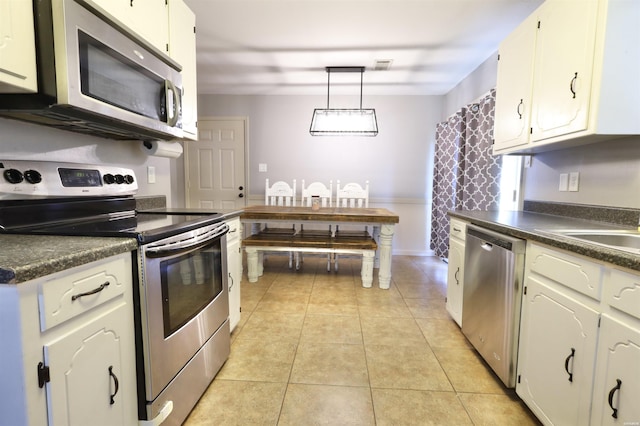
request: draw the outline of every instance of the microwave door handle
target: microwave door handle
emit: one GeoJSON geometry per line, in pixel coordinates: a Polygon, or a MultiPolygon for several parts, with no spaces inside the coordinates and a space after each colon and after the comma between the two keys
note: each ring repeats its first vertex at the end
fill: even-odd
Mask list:
{"type": "Polygon", "coordinates": [[[165,101],[167,104],[167,123],[170,127],[174,127],[177,123],[179,118],[179,113],[181,106],[180,97],[180,93],[173,83],[169,80],[165,80],[165,101]],[[172,107],[169,110],[169,101],[170,97],[172,101],[171,103],[172,107]],[[170,112],[173,112],[172,116],[170,112]]]}
{"type": "Polygon", "coordinates": [[[207,245],[213,239],[219,238],[228,232],[229,228],[227,224],[223,225],[203,235],[191,239],[168,245],[164,245],[156,247],[150,247],[145,250],[145,255],[150,258],[166,257],[178,254],[181,254],[197,250],[207,245]]]}

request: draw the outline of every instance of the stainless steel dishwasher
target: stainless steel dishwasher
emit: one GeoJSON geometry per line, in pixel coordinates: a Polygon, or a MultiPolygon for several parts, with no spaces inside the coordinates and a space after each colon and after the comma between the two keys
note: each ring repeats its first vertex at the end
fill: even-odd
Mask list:
{"type": "Polygon", "coordinates": [[[467,225],[465,252],[462,324],[462,331],[476,349],[507,387],[515,387],[516,369],[522,290],[525,248],[525,240],[510,237],[473,225],[467,225]]]}

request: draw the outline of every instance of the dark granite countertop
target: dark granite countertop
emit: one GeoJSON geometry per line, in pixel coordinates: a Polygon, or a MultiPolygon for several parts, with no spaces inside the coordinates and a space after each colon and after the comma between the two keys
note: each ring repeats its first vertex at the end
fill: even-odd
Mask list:
{"type": "Polygon", "coordinates": [[[555,247],[623,267],[640,271],[640,254],[629,252],[563,236],[549,234],[545,231],[565,229],[636,229],[635,227],[590,220],[525,211],[467,211],[457,210],[449,212],[449,215],[489,229],[522,239],[537,241],[555,247]]]}
{"type": "Polygon", "coordinates": [[[54,236],[0,234],[0,285],[7,284],[18,284],[118,254],[132,251],[137,249],[137,241],[133,238],[118,238],[54,236]]]}

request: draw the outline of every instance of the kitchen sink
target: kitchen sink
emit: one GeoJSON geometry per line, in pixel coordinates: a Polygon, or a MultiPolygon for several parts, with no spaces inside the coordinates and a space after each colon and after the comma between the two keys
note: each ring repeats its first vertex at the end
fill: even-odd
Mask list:
{"type": "Polygon", "coordinates": [[[640,254],[640,232],[636,230],[578,230],[573,229],[569,230],[546,230],[545,232],[561,236],[587,241],[593,243],[640,254]]]}

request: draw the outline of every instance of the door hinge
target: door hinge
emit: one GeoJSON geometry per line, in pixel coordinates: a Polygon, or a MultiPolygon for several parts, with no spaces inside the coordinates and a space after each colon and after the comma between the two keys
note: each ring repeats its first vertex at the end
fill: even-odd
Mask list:
{"type": "Polygon", "coordinates": [[[540,29],[541,27],[541,21],[538,21],[537,24],[537,28],[540,29]]]}
{"type": "Polygon", "coordinates": [[[517,383],[521,383],[521,375],[518,375],[517,378],[517,383]]]}
{"type": "Polygon", "coordinates": [[[38,379],[38,383],[40,388],[43,388],[45,384],[46,383],[50,382],[50,370],[48,366],[44,365],[44,363],[43,362],[39,362],[37,369],[38,379]]]}
{"type": "Polygon", "coordinates": [[[524,295],[527,295],[527,286],[524,286],[523,291],[524,295]]]}
{"type": "Polygon", "coordinates": [[[600,315],[598,319],[598,323],[597,327],[600,328],[601,324],[601,320],[602,318],[600,315]]]}
{"type": "Polygon", "coordinates": [[[533,128],[531,126],[530,128],[530,134],[534,133],[533,132],[533,128]]]}
{"type": "Polygon", "coordinates": [[[499,62],[500,58],[500,54],[497,55],[497,59],[499,62]]]}

